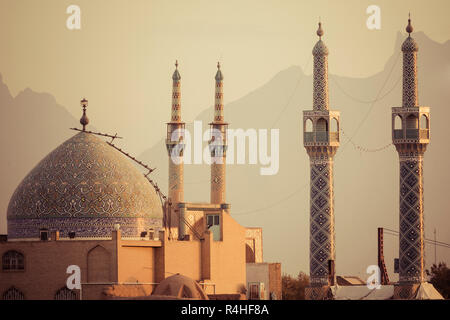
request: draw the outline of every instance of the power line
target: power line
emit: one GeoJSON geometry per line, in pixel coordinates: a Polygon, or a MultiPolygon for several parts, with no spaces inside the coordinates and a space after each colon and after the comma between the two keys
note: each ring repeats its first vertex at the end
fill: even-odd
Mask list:
{"type": "Polygon", "coordinates": [[[350,142],[355,149],[361,152],[371,153],[376,152],[383,151],[387,149],[389,147],[393,145],[392,142],[389,143],[381,147],[372,149],[366,148],[362,146],[355,143],[350,137],[346,135],[343,129],[340,129],[340,132],[341,130],[343,136],[347,139],[347,142],[350,142]]]}
{"type": "MultiPolygon", "coordinates": [[[[396,66],[400,56],[400,53],[398,53],[395,61],[390,71],[389,72],[387,77],[375,98],[374,101],[357,127],[350,139],[353,140],[354,136],[356,135],[363,124],[372,110],[378,100],[381,93],[390,78],[393,71],[395,67],[396,66]]],[[[346,149],[345,148],[350,140],[348,140],[341,149],[340,152],[341,152],[346,149]]]]}
{"type": "MultiPolygon", "coordinates": [[[[442,241],[436,241],[431,239],[425,238],[424,241],[430,244],[434,244],[440,246],[448,248],[450,248],[450,243],[440,242],[442,241]]],[[[382,228],[386,231],[388,231],[385,233],[391,235],[395,236],[399,236],[399,232],[391,229],[386,228],[382,228]]]]}
{"type": "Polygon", "coordinates": [[[266,210],[275,206],[281,203],[290,198],[296,194],[304,189],[308,184],[308,183],[302,186],[295,191],[291,193],[287,196],[283,198],[282,198],[275,202],[266,206],[256,209],[233,214],[234,215],[240,216],[241,215],[246,215],[257,212],[266,210]]]}
{"type": "MultiPolygon", "coordinates": [[[[307,186],[309,185],[309,181],[308,183],[303,184],[300,188],[275,202],[268,205],[260,208],[247,211],[240,212],[233,214],[238,216],[241,215],[245,215],[255,213],[260,211],[264,211],[273,207],[281,203],[290,198],[301,191],[307,186]]],[[[382,151],[386,149],[393,144],[391,143],[390,143],[382,147],[375,149],[368,149],[355,144],[356,143],[352,142],[353,146],[357,149],[361,151],[368,152],[377,152],[382,151]]],[[[343,134],[343,130],[341,129],[341,130],[343,134]]]]}
{"type": "Polygon", "coordinates": [[[372,100],[365,100],[357,98],[345,91],[337,81],[333,75],[330,75],[331,80],[334,82],[339,90],[351,99],[357,102],[365,104],[374,103],[382,100],[387,96],[395,89],[402,78],[402,76],[399,76],[397,80],[394,84],[392,88],[387,91],[384,95],[378,98],[376,98],[372,100]]]}

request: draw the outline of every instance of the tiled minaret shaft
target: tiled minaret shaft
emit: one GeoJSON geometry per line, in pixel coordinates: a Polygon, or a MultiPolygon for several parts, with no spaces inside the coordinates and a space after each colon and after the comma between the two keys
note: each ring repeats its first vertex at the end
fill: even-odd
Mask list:
{"type": "Polygon", "coordinates": [[[426,280],[425,272],[424,215],[423,157],[430,139],[430,108],[419,106],[418,97],[417,55],[418,45],[411,36],[413,29],[409,18],[406,30],[409,34],[407,38],[402,45],[403,59],[403,92],[402,107],[392,107],[392,129],[393,143],[396,147],[399,157],[400,168],[399,227],[399,285],[395,288],[394,298],[411,298],[415,293],[417,285],[426,280]]]}
{"type": "Polygon", "coordinates": [[[334,274],[330,273],[334,271],[335,251],[334,201],[333,168],[334,156],[339,146],[339,111],[329,111],[328,84],[328,49],[321,39],[323,32],[320,22],[317,33],[319,39],[312,51],[314,58],[313,83],[313,111],[303,111],[304,125],[304,145],[310,158],[310,281],[311,285],[307,290],[307,299],[324,299],[326,290],[334,281],[334,274]],[[333,121],[336,129],[330,130],[333,121]]]}
{"type": "Polygon", "coordinates": [[[210,201],[214,204],[222,204],[226,202],[226,153],[227,145],[226,136],[228,124],[224,122],[223,88],[223,76],[220,67],[220,62],[217,65],[218,70],[215,76],[215,95],[214,118],[213,122],[210,125],[212,132],[212,138],[210,142],[211,160],[211,186],[210,201]]]}
{"type": "Polygon", "coordinates": [[[169,185],[168,195],[174,208],[176,204],[184,201],[184,193],[183,178],[184,174],[183,153],[183,144],[182,133],[185,128],[185,123],[181,121],[181,92],[180,94],[181,77],[178,68],[178,62],[176,62],[176,69],[173,74],[172,79],[173,79],[172,98],[171,121],[167,125],[167,132],[166,145],[169,157],[169,185]]]}
{"type": "Polygon", "coordinates": [[[323,31],[320,26],[317,32],[320,38],[313,49],[314,64],[313,81],[313,110],[329,110],[329,101],[328,78],[328,49],[324,43],[321,39],[321,35],[323,35],[323,31]]]}

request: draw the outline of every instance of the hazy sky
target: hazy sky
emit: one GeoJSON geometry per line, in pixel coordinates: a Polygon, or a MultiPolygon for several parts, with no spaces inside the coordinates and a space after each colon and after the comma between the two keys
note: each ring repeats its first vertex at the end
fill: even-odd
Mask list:
{"type": "Polygon", "coordinates": [[[382,70],[385,62],[392,53],[397,31],[404,31],[408,12],[411,11],[416,32],[423,31],[434,40],[442,42],[450,39],[449,0],[382,1],[348,0],[344,1],[254,0],[225,1],[173,0],[156,1],[70,0],[0,0],[0,72],[14,96],[26,87],[39,92],[49,92],[76,117],[80,116],[79,99],[85,95],[90,101],[88,113],[93,125],[105,132],[118,132],[126,137],[128,149],[138,153],[151,146],[165,134],[165,122],[169,120],[170,110],[171,76],[175,59],[179,59],[182,78],[182,113],[185,121],[192,121],[200,111],[213,105],[215,63],[220,59],[225,78],[225,103],[236,100],[265,83],[277,72],[293,65],[307,66],[306,73],[311,73],[311,49],[315,41],[318,17],[322,19],[327,45],[333,53],[330,57],[330,73],[355,77],[365,77],[382,70]],[[81,7],[81,30],[66,29],[67,8],[71,3],[81,7]],[[368,30],[366,8],[374,4],[381,7],[381,30],[368,30]]]}

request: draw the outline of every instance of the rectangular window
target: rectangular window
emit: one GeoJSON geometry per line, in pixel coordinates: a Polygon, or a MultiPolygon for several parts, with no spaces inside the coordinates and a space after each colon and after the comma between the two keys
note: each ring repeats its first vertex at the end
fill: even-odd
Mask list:
{"type": "Polygon", "coordinates": [[[207,228],[212,232],[214,241],[221,241],[221,235],[220,216],[217,214],[209,214],[211,215],[207,215],[207,228]]]}
{"type": "Polygon", "coordinates": [[[208,228],[213,225],[213,219],[214,221],[213,217],[214,219],[213,215],[208,215],[207,218],[207,222],[208,228]]]}
{"type": "Polygon", "coordinates": [[[41,229],[40,232],[40,240],[43,241],[47,241],[49,237],[48,236],[49,231],[46,229],[41,229]]]}
{"type": "Polygon", "coordinates": [[[250,293],[249,300],[258,300],[260,299],[259,294],[259,284],[250,284],[250,293]]]}

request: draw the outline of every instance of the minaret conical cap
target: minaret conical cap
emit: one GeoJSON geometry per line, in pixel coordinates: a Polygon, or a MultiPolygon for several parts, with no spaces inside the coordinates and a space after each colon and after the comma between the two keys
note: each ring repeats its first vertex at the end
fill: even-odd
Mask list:
{"type": "Polygon", "coordinates": [[[217,68],[218,68],[217,72],[215,76],[215,80],[218,81],[222,81],[224,78],[222,73],[220,69],[220,62],[217,63],[217,68]]]}
{"type": "Polygon", "coordinates": [[[172,79],[176,81],[182,80],[181,79],[181,78],[180,74],[178,70],[178,61],[176,60],[175,64],[176,68],[173,74],[172,79]]]}

